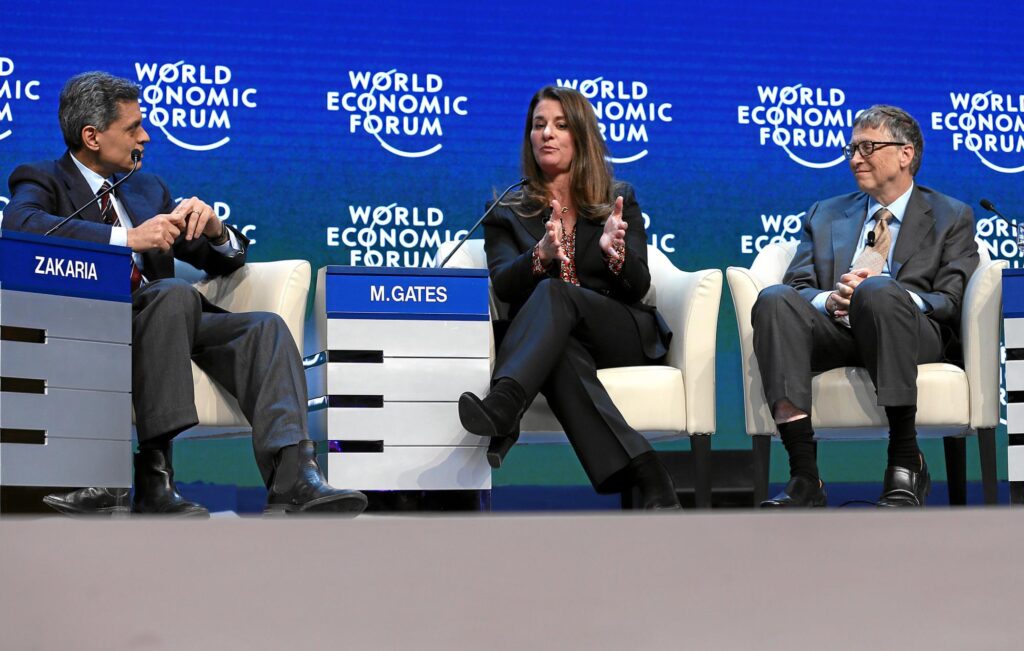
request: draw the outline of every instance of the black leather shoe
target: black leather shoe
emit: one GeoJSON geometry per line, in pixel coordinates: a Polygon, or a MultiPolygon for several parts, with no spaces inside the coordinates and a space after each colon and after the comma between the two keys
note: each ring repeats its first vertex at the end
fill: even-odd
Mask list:
{"type": "Polygon", "coordinates": [[[277,465],[264,510],[264,514],[296,514],[300,513],[321,514],[332,513],[355,517],[367,507],[367,498],[363,493],[354,490],[334,488],[327,483],[316,461],[314,441],[306,440],[282,449],[278,454],[277,465]],[[285,471],[280,470],[286,465],[290,467],[285,471]]]}
{"type": "Polygon", "coordinates": [[[628,470],[632,478],[632,484],[638,490],[640,508],[645,511],[678,510],[682,509],[670,474],[658,458],[656,452],[648,451],[629,461],[628,470]]]}
{"type": "Polygon", "coordinates": [[[499,469],[503,462],[504,458],[518,440],[520,432],[519,428],[515,427],[511,435],[502,437],[494,437],[490,440],[486,454],[487,461],[492,469],[499,469]]]}
{"type": "Polygon", "coordinates": [[[129,513],[128,501],[129,489],[125,488],[115,488],[111,489],[96,487],[88,487],[65,493],[56,493],[45,496],[42,500],[44,504],[65,515],[80,516],[112,516],[125,515],[129,513]]]}
{"type": "Polygon", "coordinates": [[[922,467],[920,472],[915,472],[903,467],[895,466],[888,466],[885,472],[883,484],[883,491],[876,506],[885,508],[898,507],[919,507],[924,505],[931,486],[931,480],[927,465],[922,458],[922,467]]]}
{"type": "Polygon", "coordinates": [[[209,511],[201,505],[187,500],[178,493],[174,481],[170,452],[169,448],[164,450],[152,449],[143,449],[134,455],[134,486],[135,490],[132,503],[133,514],[157,515],[175,517],[209,517],[209,511]]]}
{"type": "Polygon", "coordinates": [[[760,507],[765,508],[794,507],[825,507],[827,502],[827,495],[822,482],[801,476],[794,476],[789,481],[783,491],[772,498],[761,502],[760,507]]]}
{"type": "Polygon", "coordinates": [[[466,430],[479,436],[494,437],[511,437],[516,430],[526,406],[524,392],[517,382],[508,378],[501,378],[494,386],[487,396],[483,399],[470,392],[463,393],[459,400],[459,414],[461,423],[466,430]]]}

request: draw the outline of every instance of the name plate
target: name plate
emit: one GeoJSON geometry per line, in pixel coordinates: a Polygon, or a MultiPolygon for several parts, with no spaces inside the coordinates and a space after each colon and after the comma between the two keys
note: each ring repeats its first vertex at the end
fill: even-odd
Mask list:
{"type": "Polygon", "coordinates": [[[130,280],[131,268],[130,252],[127,248],[99,244],[64,238],[0,230],[0,289],[123,302],[131,302],[130,280]]]}
{"type": "Polygon", "coordinates": [[[485,269],[370,268],[343,266],[327,266],[326,271],[326,312],[329,319],[372,319],[463,320],[486,321],[489,317],[488,290],[488,275],[485,269]]]}

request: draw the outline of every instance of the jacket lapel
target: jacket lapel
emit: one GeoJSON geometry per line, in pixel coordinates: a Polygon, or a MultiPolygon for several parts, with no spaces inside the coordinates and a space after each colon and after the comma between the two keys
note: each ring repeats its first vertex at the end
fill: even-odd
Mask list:
{"type": "Polygon", "coordinates": [[[833,222],[832,227],[833,262],[833,283],[837,282],[848,271],[859,242],[859,236],[866,214],[867,200],[866,195],[861,195],[845,212],[842,218],[833,222]]]}
{"type": "Polygon", "coordinates": [[[919,249],[924,238],[934,228],[935,220],[931,213],[931,206],[924,198],[919,189],[915,186],[907,206],[899,231],[894,252],[891,272],[892,278],[897,278],[906,261],[919,249]]]}
{"type": "Polygon", "coordinates": [[[545,229],[546,218],[537,217],[529,218],[525,218],[518,215],[515,215],[517,219],[525,231],[526,231],[532,236],[535,241],[540,241],[544,235],[545,229]]]}
{"type": "MultiPolygon", "coordinates": [[[[140,202],[132,187],[127,183],[121,185],[114,191],[121,205],[129,215],[127,215],[131,222],[133,227],[140,225],[139,213],[134,209],[140,202]]],[[[115,182],[123,175],[115,175],[113,178],[115,182]]]]}
{"type": "Polygon", "coordinates": [[[80,213],[79,218],[97,222],[101,221],[100,209],[93,192],[72,159],[69,150],[58,162],[58,167],[61,173],[62,181],[67,189],[69,198],[74,208],[67,214],[71,214],[76,210],[91,202],[92,206],[88,207],[80,213]]]}

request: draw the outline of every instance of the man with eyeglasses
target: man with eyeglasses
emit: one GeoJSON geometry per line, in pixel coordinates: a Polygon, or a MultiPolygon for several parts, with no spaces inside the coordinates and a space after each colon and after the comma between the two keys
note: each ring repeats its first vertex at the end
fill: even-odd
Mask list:
{"type": "Polygon", "coordinates": [[[850,142],[843,150],[860,191],[820,201],[806,212],[801,242],[781,284],[763,289],[753,309],[754,346],[766,397],[789,457],[791,478],[783,491],[761,507],[809,507],[826,505],[826,492],[818,472],[810,415],[812,374],[841,366],[866,366],[890,425],[888,460],[879,507],[922,506],[930,487],[930,475],[916,441],[917,365],[957,357],[961,303],[968,280],[979,262],[972,209],[967,204],[914,183],[923,153],[923,136],[916,120],[900,108],[878,104],[856,116],[850,142]]]}

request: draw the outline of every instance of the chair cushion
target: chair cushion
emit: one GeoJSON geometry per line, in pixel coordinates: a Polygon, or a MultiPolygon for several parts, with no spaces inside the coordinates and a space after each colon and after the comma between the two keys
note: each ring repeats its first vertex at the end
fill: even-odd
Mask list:
{"type": "Polygon", "coordinates": [[[196,398],[196,406],[199,422],[204,426],[220,427],[225,426],[237,426],[248,427],[248,423],[241,411],[236,400],[222,387],[216,383],[193,363],[192,368],[193,372],[194,394],[196,398]]]}
{"type": "MultiPolygon", "coordinates": [[[[812,418],[818,438],[875,438],[887,436],[887,423],[883,408],[877,406],[874,387],[864,367],[841,367],[814,376],[812,383],[812,418]],[[826,432],[822,423],[827,418],[828,428],[875,428],[862,431],[826,432]]],[[[943,363],[931,363],[918,366],[918,407],[917,422],[919,430],[929,427],[941,427],[954,430],[967,428],[969,421],[969,389],[966,373],[954,365],[943,363]]]]}
{"type": "MultiPolygon", "coordinates": [[[[634,429],[641,432],[664,432],[665,436],[647,436],[653,440],[676,437],[686,429],[685,395],[682,374],[679,369],[667,366],[641,366],[602,369],[598,371],[598,377],[619,410],[634,429]]],[[[538,396],[523,418],[521,442],[530,443],[565,441],[561,428],[543,396],[538,396]]]]}

